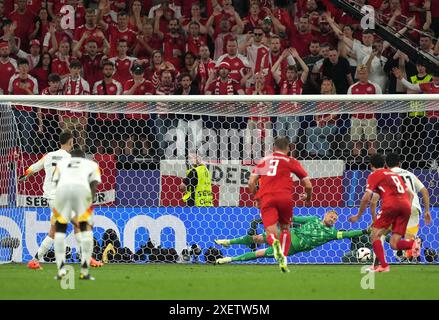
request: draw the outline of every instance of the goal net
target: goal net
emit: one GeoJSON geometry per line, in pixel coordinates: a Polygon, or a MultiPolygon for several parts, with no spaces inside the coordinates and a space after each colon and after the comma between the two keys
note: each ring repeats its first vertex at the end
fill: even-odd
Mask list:
{"type": "MultiPolygon", "coordinates": [[[[266,247],[259,244],[235,245],[223,249],[214,243],[214,239],[232,239],[263,232],[260,216],[247,187],[250,171],[257,161],[272,151],[273,140],[278,136],[287,136],[291,144],[291,154],[301,161],[312,179],[314,199],[309,203],[300,202],[301,186],[294,186],[294,215],[322,218],[327,211],[334,210],[339,214],[334,227],[340,231],[368,229],[372,221],[368,212],[357,223],[351,224],[347,218],[357,212],[369,172],[368,163],[370,154],[396,152],[401,153],[402,167],[414,173],[429,191],[433,223],[425,225],[423,199],[419,192],[420,210],[419,224],[412,221],[411,232],[423,239],[421,258],[417,261],[394,251],[385,243],[387,259],[395,263],[404,262],[437,263],[439,248],[439,190],[438,153],[439,115],[438,98],[430,95],[382,96],[336,96],[225,96],[218,97],[196,96],[113,97],[95,96],[67,97],[63,96],[5,97],[0,105],[0,239],[1,261],[26,262],[32,258],[49,230],[51,213],[42,190],[44,172],[39,172],[21,183],[17,180],[24,170],[46,153],[57,149],[59,133],[66,129],[74,133],[76,145],[100,165],[103,180],[95,201],[94,235],[95,239],[94,257],[109,263],[203,263],[213,261],[217,255],[234,256],[266,247]],[[188,206],[180,186],[196,158],[208,166],[211,176],[213,206],[188,206]]],[[[290,263],[358,263],[359,248],[372,248],[369,237],[364,235],[329,242],[308,252],[298,253],[288,258],[290,263]]],[[[69,228],[67,242],[70,261],[77,261],[75,239],[69,228]]],[[[264,258],[252,262],[273,264],[274,259],[264,258]]],[[[54,261],[53,251],[49,251],[43,260],[54,261]]]]}

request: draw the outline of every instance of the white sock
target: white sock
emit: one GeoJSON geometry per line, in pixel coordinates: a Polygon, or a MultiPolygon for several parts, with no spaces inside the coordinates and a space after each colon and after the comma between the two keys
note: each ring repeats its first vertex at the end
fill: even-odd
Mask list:
{"type": "Polygon", "coordinates": [[[85,232],[81,232],[81,273],[84,275],[88,275],[88,270],[90,263],[91,258],[93,249],[93,232],[91,231],[83,231],[85,232]]]}
{"type": "Polygon", "coordinates": [[[55,253],[56,262],[58,270],[64,265],[65,259],[66,247],[65,240],[66,234],[64,233],[56,232],[55,235],[54,243],[55,253]]]}
{"type": "Polygon", "coordinates": [[[45,237],[45,238],[38,249],[37,253],[35,257],[38,260],[42,259],[43,257],[50,249],[51,248],[54,241],[55,240],[48,236],[45,237]]]}

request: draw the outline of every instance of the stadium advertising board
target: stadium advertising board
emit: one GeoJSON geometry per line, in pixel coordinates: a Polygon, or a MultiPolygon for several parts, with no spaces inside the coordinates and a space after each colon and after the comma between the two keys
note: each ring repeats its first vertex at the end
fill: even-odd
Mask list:
{"type": "MultiPolygon", "coordinates": [[[[150,237],[155,245],[164,248],[175,248],[179,254],[184,248],[193,244],[199,245],[203,250],[214,245],[214,240],[220,238],[233,238],[245,235],[251,230],[252,222],[259,218],[259,212],[256,208],[242,207],[188,208],[176,207],[124,208],[96,207],[94,221],[95,225],[94,232],[95,238],[100,241],[105,230],[114,229],[123,246],[134,252],[147,242],[150,237]]],[[[18,262],[30,260],[37,250],[39,245],[48,232],[50,223],[50,213],[48,208],[16,208],[0,210],[0,226],[6,229],[9,236],[20,240],[20,246],[13,251],[13,260],[18,262]]],[[[351,250],[353,243],[347,239],[328,243],[312,251],[301,253],[290,258],[291,263],[342,263],[351,250]]],[[[338,229],[363,229],[368,227],[370,223],[370,216],[366,214],[359,223],[353,225],[346,220],[357,210],[350,208],[333,208],[339,212],[339,220],[334,227],[338,229]]],[[[439,219],[433,219],[433,224],[425,228],[421,222],[420,236],[424,239],[424,248],[438,249],[439,234],[434,232],[439,226],[439,219]]],[[[294,208],[295,215],[311,215],[321,217],[328,208],[320,207],[309,207],[307,208],[294,208]]],[[[243,246],[237,246],[225,249],[221,249],[224,255],[235,255],[243,253],[250,249],[243,246]]],[[[69,226],[67,241],[68,246],[76,249],[76,242],[69,226]]],[[[386,244],[388,260],[394,261],[393,253],[386,244]]],[[[10,253],[8,248],[0,248],[0,254],[6,255],[10,253]]],[[[436,217],[439,213],[439,208],[434,208],[431,216],[436,217]]],[[[261,225],[256,224],[256,232],[262,232],[261,225]]],[[[259,262],[274,262],[271,260],[262,260],[259,262]]]]}

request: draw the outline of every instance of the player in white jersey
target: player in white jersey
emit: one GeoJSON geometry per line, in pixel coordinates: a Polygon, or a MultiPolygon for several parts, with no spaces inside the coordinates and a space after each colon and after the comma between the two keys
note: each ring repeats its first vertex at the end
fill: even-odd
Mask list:
{"type": "Polygon", "coordinates": [[[81,235],[81,268],[80,279],[87,280],[95,280],[89,274],[89,269],[91,257],[93,249],[93,234],[92,230],[93,220],[93,212],[92,205],[96,192],[98,186],[101,182],[101,176],[99,167],[96,162],[86,159],[83,150],[76,149],[71,152],[71,159],[65,159],[59,162],[54,173],[53,180],[57,185],[53,213],[56,219],[55,228],[56,230],[54,243],[56,263],[58,270],[57,279],[61,279],[66,275],[65,262],[65,252],[66,248],[65,241],[67,227],[69,222],[79,227],[81,235]]]}
{"type": "MultiPolygon", "coordinates": [[[[24,181],[32,175],[44,169],[45,173],[45,177],[43,187],[43,197],[48,200],[48,202],[50,207],[52,210],[55,197],[55,185],[52,180],[53,174],[59,161],[71,158],[70,152],[73,147],[73,135],[69,132],[62,132],[59,137],[60,145],[60,149],[55,151],[50,152],[44,156],[38,161],[30,166],[19,179],[20,181],[24,181]]],[[[52,246],[54,240],[55,230],[55,218],[52,216],[50,221],[51,225],[49,232],[41,244],[34,258],[27,264],[30,269],[42,269],[39,262],[50,249],[52,246]]],[[[79,229],[75,227],[75,236],[79,246],[80,243],[80,238],[79,229]]],[[[93,260],[91,265],[98,267],[102,266],[103,263],[93,260]]]]}
{"type": "Polygon", "coordinates": [[[429,193],[427,189],[421,181],[412,173],[408,171],[401,168],[400,167],[401,160],[399,154],[395,153],[391,153],[386,156],[386,164],[389,169],[397,174],[402,177],[405,183],[409,189],[413,192],[414,196],[412,203],[412,210],[410,219],[407,226],[405,238],[408,239],[415,239],[419,230],[420,214],[421,216],[422,210],[421,205],[419,200],[418,193],[422,194],[423,203],[424,207],[424,220],[427,225],[431,223],[430,202],[429,193]]]}

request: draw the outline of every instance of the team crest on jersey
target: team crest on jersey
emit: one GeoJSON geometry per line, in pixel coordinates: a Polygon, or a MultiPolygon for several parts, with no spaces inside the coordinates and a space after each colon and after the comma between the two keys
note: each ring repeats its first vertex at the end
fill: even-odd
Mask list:
{"type": "Polygon", "coordinates": [[[372,88],[370,87],[369,87],[365,90],[368,92],[372,92],[372,88]]]}

